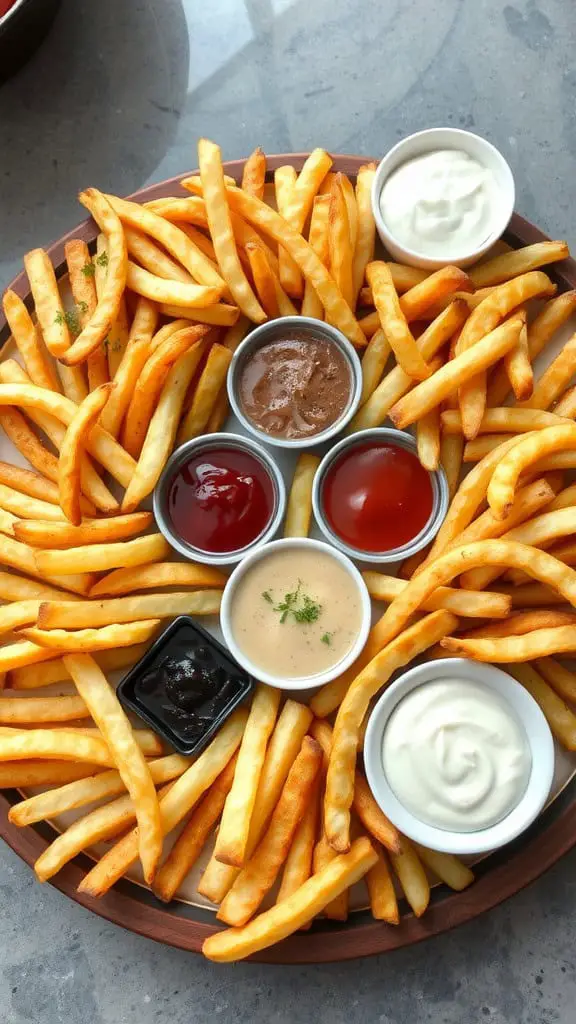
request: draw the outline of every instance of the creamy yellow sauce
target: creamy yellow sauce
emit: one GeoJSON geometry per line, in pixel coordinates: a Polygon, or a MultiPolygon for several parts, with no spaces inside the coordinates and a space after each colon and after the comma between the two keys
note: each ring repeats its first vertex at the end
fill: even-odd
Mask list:
{"type": "Polygon", "coordinates": [[[337,665],[350,651],[357,639],[362,625],[362,606],[360,592],[353,578],[337,560],[326,553],[315,550],[294,549],[272,552],[253,564],[240,580],[235,591],[231,612],[231,627],[236,644],[253,663],[267,673],[286,678],[300,678],[319,674],[337,665]],[[287,601],[285,595],[296,595],[287,601]]]}

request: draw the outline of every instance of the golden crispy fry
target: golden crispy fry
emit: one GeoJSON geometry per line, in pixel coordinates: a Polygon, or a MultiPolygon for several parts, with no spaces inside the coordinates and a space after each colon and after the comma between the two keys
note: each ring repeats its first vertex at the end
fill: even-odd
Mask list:
{"type": "Polygon", "coordinates": [[[78,408],[77,412],[69,424],[61,447],[58,467],[59,471],[59,490],[61,507],[67,519],[75,526],[79,526],[82,520],[81,505],[81,460],[85,445],[114,385],[109,383],[102,385],[87,396],[78,408]]]}
{"type": "Polygon", "coordinates": [[[50,586],[46,583],[24,578],[11,573],[0,571],[0,598],[5,601],[12,602],[35,600],[57,600],[61,598],[72,601],[81,599],[67,593],[62,589],[50,586]]]}
{"type": "Polygon", "coordinates": [[[557,400],[573,377],[576,354],[576,334],[573,334],[556,357],[545,370],[536,384],[531,397],[524,404],[524,408],[539,409],[548,409],[557,400]]]}
{"type": "Polygon", "coordinates": [[[164,316],[180,318],[186,318],[188,322],[192,321],[194,324],[201,323],[213,326],[233,326],[239,318],[240,310],[237,306],[228,305],[222,302],[208,307],[195,307],[193,311],[186,307],[163,303],[160,307],[160,311],[164,316]]]}
{"type": "Polygon", "coordinates": [[[22,519],[27,518],[36,519],[43,518],[47,521],[65,523],[65,517],[61,510],[51,503],[38,498],[23,495],[20,491],[14,490],[10,487],[0,484],[0,507],[22,519]]]}
{"type": "Polygon", "coordinates": [[[4,695],[0,703],[0,722],[4,725],[35,725],[47,723],[66,722],[78,720],[90,717],[90,712],[82,698],[74,696],[42,697],[8,697],[4,695]]]}
{"type": "MultiPolygon", "coordinates": [[[[258,789],[251,822],[248,849],[248,857],[252,854],[263,834],[273,810],[277,803],[290,769],[297,755],[304,737],[312,721],[312,713],[308,707],[288,698],[282,709],[269,742],[259,781],[258,789]]],[[[199,882],[198,890],[201,894],[216,903],[221,903],[239,873],[238,869],[219,863],[213,854],[199,882]]]]}
{"type": "Polygon", "coordinates": [[[79,762],[75,764],[71,762],[25,760],[23,761],[8,761],[0,762],[0,789],[25,789],[36,786],[60,786],[73,781],[91,777],[95,772],[102,771],[93,765],[79,762]]]}
{"type": "Polygon", "coordinates": [[[384,332],[381,328],[375,332],[365,350],[362,359],[362,374],[363,384],[360,405],[364,405],[376,389],[381,380],[387,362],[391,352],[391,348],[384,332]]]}
{"type": "Polygon", "coordinates": [[[15,601],[9,604],[2,605],[0,608],[0,634],[4,634],[25,625],[29,625],[35,623],[41,603],[39,599],[27,599],[29,600],[15,601]]]}
{"type": "Polygon", "coordinates": [[[430,888],[426,874],[414,847],[408,839],[402,836],[402,850],[398,853],[391,853],[390,855],[395,874],[399,880],[405,896],[416,917],[420,917],[426,911],[430,897],[430,888]]]}
{"type": "Polygon", "coordinates": [[[356,303],[365,275],[367,264],[373,260],[375,240],[375,225],[371,203],[371,190],[376,168],[375,163],[369,163],[361,166],[357,174],[355,194],[358,213],[358,228],[353,257],[353,308],[356,303]]]}
{"type": "Polygon", "coordinates": [[[59,381],[53,366],[49,360],[39,328],[34,324],[23,302],[17,294],[8,288],[3,295],[3,308],[6,319],[19,352],[33,383],[46,388],[57,391],[61,390],[59,381]]]}
{"type": "Polygon", "coordinates": [[[313,874],[313,859],[319,815],[319,801],[320,793],[317,779],[316,778],[308,804],[294,835],[283,869],[281,882],[275,902],[279,903],[288,898],[313,874]]]}
{"type": "Polygon", "coordinates": [[[554,414],[561,417],[566,417],[572,419],[576,419],[576,386],[573,386],[565,391],[554,408],[554,414]]]}
{"type": "MultiPolygon", "coordinates": [[[[147,235],[132,227],[124,226],[124,232],[129,255],[134,256],[139,265],[156,278],[188,285],[194,285],[193,277],[178,263],[174,260],[147,235]]],[[[138,290],[127,278],[127,286],[138,292],[138,290]]],[[[147,297],[156,299],[156,295],[147,297]]]]}
{"type": "Polygon", "coordinates": [[[237,754],[229,762],[194,810],[183,830],[154,878],[153,891],[156,896],[165,902],[170,902],[184,879],[198,858],[211,831],[219,818],[234,777],[237,754]]]}
{"type": "Polygon", "coordinates": [[[544,679],[561,698],[572,703],[576,701],[576,674],[560,662],[551,657],[544,657],[535,660],[535,667],[544,679]]]}
{"type": "Polygon", "coordinates": [[[504,621],[488,624],[459,634],[459,638],[470,639],[498,638],[524,635],[537,629],[548,628],[564,625],[576,624],[575,612],[567,612],[556,609],[535,609],[515,613],[504,621]]]}
{"type": "Polygon", "coordinates": [[[252,321],[259,323],[266,319],[266,315],[255,296],[245,275],[238,256],[228,206],[227,195],[222,168],[220,148],[205,138],[198,141],[198,156],[209,227],[220,269],[234,299],[239,307],[252,321]]]}
{"type": "Polygon", "coordinates": [[[390,924],[398,925],[400,919],[395,889],[386,855],[382,847],[373,844],[378,856],[378,860],[365,876],[370,900],[371,915],[378,920],[383,920],[390,924]]]}
{"type": "MultiPolygon", "coordinates": [[[[548,511],[537,517],[529,520],[503,534],[503,539],[517,542],[539,548],[549,546],[553,540],[563,536],[571,536],[576,529],[576,507],[568,507],[563,509],[554,511],[548,511]]],[[[487,565],[462,574],[460,582],[465,589],[482,589],[499,576],[503,571],[501,567],[487,565]]]]}
{"type": "Polygon", "coordinates": [[[456,292],[466,293],[474,290],[467,273],[454,266],[447,266],[432,273],[419,283],[411,287],[402,297],[399,301],[400,307],[408,322],[422,318],[431,308],[441,301],[447,299],[456,292]]]}
{"type": "Polygon", "coordinates": [[[222,345],[214,344],[210,350],[207,360],[196,387],[192,404],[181,425],[178,435],[178,443],[180,444],[197,436],[202,433],[208,421],[215,399],[224,383],[229,365],[232,358],[232,353],[222,345]]]}
{"type": "Polygon", "coordinates": [[[368,264],[366,274],[374,295],[374,300],[383,330],[402,370],[411,377],[417,380],[424,380],[429,376],[430,370],[407,325],[406,319],[402,311],[389,268],[386,263],[380,261],[368,264]]]}
{"type": "Polygon", "coordinates": [[[14,537],[14,526],[20,521],[11,513],[0,508],[0,532],[10,537],[14,537]]]}
{"type": "MultiPolygon", "coordinates": [[[[324,194],[315,197],[311,216],[308,240],[310,245],[325,267],[329,267],[329,245],[328,236],[330,195],[324,194]]],[[[306,278],[301,312],[303,316],[308,316],[323,320],[323,306],[309,279],[306,278]]]]}
{"type": "Polygon", "coordinates": [[[453,855],[431,850],[419,844],[414,844],[417,852],[424,864],[429,868],[446,884],[455,891],[461,891],[470,885],[474,880],[473,872],[461,861],[453,855]]]}
{"type": "Polygon", "coordinates": [[[314,476],[321,461],[317,456],[306,453],[299,456],[294,473],[289,496],[284,528],[284,537],[307,537],[309,532],[312,510],[312,488],[314,476]]]}
{"type": "MultiPolygon", "coordinates": [[[[531,298],[537,296],[549,296],[555,293],[556,287],[544,273],[537,271],[532,271],[498,286],[494,290],[472,313],[463,330],[457,346],[457,353],[461,354],[493,331],[503,318],[531,298]]],[[[486,404],[486,367],[483,367],[476,376],[466,381],[460,392],[460,403],[465,437],[470,440],[477,435],[486,404]]]]}
{"type": "Polygon", "coordinates": [[[416,432],[418,457],[422,466],[430,472],[437,470],[440,463],[440,408],[436,407],[425,414],[417,421],[416,432]]]}
{"type": "Polygon", "coordinates": [[[110,752],[104,739],[64,730],[42,728],[0,733],[0,761],[17,761],[37,758],[38,759],[81,762],[110,767],[112,763],[110,752]]]}
{"type": "MultiPolygon", "coordinates": [[[[129,334],[129,325],[128,314],[124,295],[120,300],[118,313],[102,346],[106,352],[110,378],[114,379],[128,342],[129,334]]],[[[108,261],[107,242],[105,237],[101,232],[97,239],[97,247],[96,256],[94,261],[95,273],[94,279],[98,298],[102,298],[106,287],[106,280],[108,272],[108,261]]]]}
{"type": "Polygon", "coordinates": [[[303,884],[292,896],[261,914],[242,928],[219,932],[206,939],[203,945],[203,953],[208,959],[220,962],[229,962],[244,958],[285,938],[303,926],[314,917],[331,901],[360,879],[376,863],[377,855],[368,839],[363,837],[356,841],[348,854],[336,857],[333,861],[303,884]]]}
{"type": "Polygon", "coordinates": [[[256,799],[259,780],[264,763],[268,741],[276,721],[280,699],[280,692],[260,683],[255,692],[238,756],[238,760],[233,784],[225,804],[214,850],[214,856],[221,863],[240,868],[246,863],[250,825],[256,799]]]}
{"type": "Polygon", "coordinates": [[[122,434],[123,445],[135,459],[139,457],[160,394],[170,369],[191,347],[199,345],[206,336],[209,329],[203,326],[190,326],[175,333],[153,352],[145,364],[139,377],[127,411],[122,434]]]}
{"type": "Polygon", "coordinates": [[[550,263],[565,259],[570,255],[567,243],[562,241],[547,241],[528,246],[499,255],[472,268],[470,272],[470,278],[476,288],[492,285],[496,285],[550,263]]]}
{"type": "Polygon", "coordinates": [[[159,478],[167,459],[173,448],[179,422],[187,391],[205,349],[205,343],[200,341],[178,359],[168,373],[148,429],[133,478],[125,493],[122,504],[122,512],[132,512],[146,496],[152,492],[159,478]]]}
{"type": "MultiPolygon", "coordinates": [[[[157,307],[150,300],[139,297],[126,347],[115,373],[114,379],[115,387],[103,412],[100,419],[101,426],[116,438],[119,433],[122,422],[138,380],[150,353],[152,338],[157,325],[158,315],[157,307]]],[[[189,326],[187,322],[182,321],[181,327],[189,326]]]]}
{"type": "Polygon", "coordinates": [[[24,257],[24,264],[29,281],[38,320],[46,346],[51,354],[57,358],[64,354],[70,345],[70,335],[58,289],[54,269],[46,252],[40,248],[27,253],[24,257]]]}
{"type": "MultiPolygon", "coordinates": [[[[351,433],[371,427],[379,426],[383,423],[394,404],[414,386],[415,381],[398,366],[395,366],[384,378],[350,423],[346,432],[351,433]]],[[[464,322],[467,315],[467,308],[462,301],[455,301],[433,321],[416,342],[418,349],[425,360],[432,359],[441,348],[464,322]]]]}
{"type": "Polygon", "coordinates": [[[513,609],[539,608],[543,605],[552,606],[566,603],[564,597],[545,586],[539,583],[532,583],[519,586],[505,584],[498,582],[498,592],[511,597],[513,609]]]}
{"type": "Polygon", "coordinates": [[[299,821],[303,815],[322,761],[322,750],[315,740],[305,736],[301,748],[290,770],[278,802],[272,814],[268,828],[254,852],[234,883],[220,907],[217,915],[218,919],[237,926],[244,924],[255,912],[274,883],[287,855],[299,821]]]}
{"type": "Polygon", "coordinates": [[[58,461],[55,457],[43,444],[31,428],[23,415],[15,408],[5,407],[0,410],[0,426],[14,445],[29,463],[40,473],[51,481],[56,481],[58,473],[58,461]]]}
{"type": "Polygon", "coordinates": [[[554,735],[562,745],[571,751],[576,749],[576,716],[572,711],[547,683],[533,666],[524,664],[507,665],[507,671],[517,679],[531,694],[542,710],[554,735]]]}
{"type": "MultiPolygon", "coordinates": [[[[491,433],[524,433],[534,430],[539,430],[549,426],[560,425],[561,417],[555,412],[550,412],[533,409],[502,407],[497,408],[487,408],[481,421],[480,434],[491,433]]],[[[441,422],[443,433],[457,434],[462,432],[462,421],[460,413],[456,410],[446,410],[441,413],[441,422]]]]}
{"type": "MultiPolygon", "coordinates": [[[[449,435],[441,424],[440,451],[440,463],[445,473],[448,485],[449,497],[451,502],[458,488],[461,472],[464,447],[464,437],[460,434],[449,435]]],[[[424,558],[426,554],[426,550],[424,548],[424,558]]]]}
{"type": "MultiPolygon", "coordinates": [[[[115,570],[95,584],[90,593],[91,598],[103,596],[119,596],[141,590],[167,586],[182,586],[194,588],[222,588],[227,578],[221,571],[215,568],[192,563],[168,562],[158,562],[130,568],[115,570]]],[[[0,596],[3,591],[0,583],[0,596]]]]}
{"type": "MultiPolygon", "coordinates": [[[[282,216],[290,227],[295,231],[302,234],[307,217],[310,212],[314,199],[333,162],[323,149],[315,149],[306,160],[299,174],[286,190],[285,201],[282,195],[278,208],[282,216]]],[[[279,258],[281,283],[290,296],[297,298],[302,296],[302,280],[298,268],[285,250],[281,250],[279,258]]]]}
{"type": "Polygon", "coordinates": [[[264,196],[264,190],[266,175],[266,157],[261,147],[256,147],[244,164],[241,186],[243,190],[261,200],[264,196]]]}
{"type": "Polygon", "coordinates": [[[489,504],[494,514],[501,519],[506,517],[513,502],[515,492],[520,476],[532,465],[542,459],[557,452],[572,451],[576,448],[576,424],[567,424],[562,426],[549,427],[537,432],[527,434],[522,437],[516,446],[501,456],[496,465],[488,487],[487,496],[489,504]]]}
{"type": "Polygon", "coordinates": [[[166,557],[170,550],[169,546],[161,534],[154,534],[123,542],[89,545],[65,550],[34,550],[33,557],[37,570],[42,574],[54,572],[58,574],[73,572],[81,566],[86,572],[99,571],[121,567],[130,567],[161,560],[166,557]]]}
{"type": "Polygon", "coordinates": [[[151,773],[143,754],[134,737],[131,725],[113,689],[92,657],[86,654],[75,654],[64,657],[65,666],[70,673],[77,689],[108,746],[113,759],[124,784],[134,804],[139,836],[139,853],[146,882],[151,883],[161,855],[163,839],[158,801],[151,773]]]}
{"type": "MultiPolygon", "coordinates": [[[[313,855],[313,875],[317,874],[338,856],[337,852],[331,847],[324,833],[323,833],[316,844],[313,855]]],[[[346,921],[348,917],[349,907],[349,897],[348,890],[345,890],[327,904],[324,909],[323,914],[328,920],[346,921]]]]}
{"type": "Polygon", "coordinates": [[[304,276],[311,281],[326,311],[326,319],[341,330],[352,342],[360,347],[365,347],[366,339],[351,311],[328,272],[307,241],[272,209],[238,189],[228,188],[227,193],[229,202],[232,208],[261,229],[287,250],[299,267],[304,276]]]}
{"type": "Polygon", "coordinates": [[[336,173],[332,182],[330,192],[328,237],[330,266],[331,274],[347,304],[352,307],[354,299],[353,294],[353,280],[352,273],[353,249],[348,212],[348,208],[344,192],[343,177],[342,173],[336,173]]]}
{"type": "Polygon", "coordinates": [[[576,626],[570,625],[535,630],[529,635],[467,640],[448,636],[440,643],[443,647],[459,656],[468,657],[478,661],[509,663],[528,661],[555,653],[570,652],[576,650],[576,626]]]}
{"type": "MultiPolygon", "coordinates": [[[[154,634],[160,622],[157,618],[125,624],[110,625],[100,628],[89,628],[70,632],[62,629],[44,631],[36,628],[24,629],[21,632],[28,640],[49,652],[90,652],[121,646],[127,646],[149,640],[154,634]]],[[[0,648],[0,665],[2,660],[2,648],[0,648]]]]}
{"type": "Polygon", "coordinates": [[[395,405],[390,411],[390,417],[396,426],[404,428],[435,407],[464,382],[472,379],[479,370],[483,370],[492,365],[516,344],[522,325],[521,320],[510,320],[505,322],[461,354],[450,360],[431,377],[421,383],[395,405]]]}
{"type": "MultiPolygon", "coordinates": [[[[241,740],[247,716],[245,711],[239,709],[233,713],[211,742],[194,763],[173,785],[160,801],[160,806],[163,834],[167,834],[181,821],[220,774],[233,756],[241,740]]],[[[138,832],[134,829],[108,851],[82,881],[79,890],[100,897],[121,877],[138,856],[138,832]]],[[[86,845],[91,845],[94,839],[89,836],[86,845]]]]}
{"type": "Polygon", "coordinates": [[[324,826],[329,844],[340,853],[349,848],[350,810],[353,800],[355,784],[355,769],[359,738],[359,731],[371,699],[382,689],[396,670],[410,661],[455,628],[458,620],[446,610],[433,613],[402,633],[361,669],[354,679],[340,706],[335,723],[327,775],[324,808],[324,826]]]}
{"type": "Polygon", "coordinates": [[[66,602],[42,602],[39,609],[37,624],[40,629],[57,629],[61,628],[76,629],[91,628],[155,618],[171,618],[182,614],[189,615],[217,614],[220,608],[221,590],[201,590],[196,592],[162,593],[105,599],[98,601],[81,602],[74,604],[66,602]]]}
{"type": "MultiPolygon", "coordinates": [[[[65,244],[65,253],[69,277],[69,281],[81,328],[85,327],[96,310],[98,299],[95,282],[95,266],[92,261],[87,244],[81,239],[73,239],[65,244]]],[[[87,363],[88,383],[90,391],[103,384],[108,382],[109,378],[107,355],[103,344],[97,346],[88,358],[87,363]]]]}
{"type": "MultiPolygon", "coordinates": [[[[38,473],[0,461],[0,484],[14,489],[22,493],[55,505],[59,504],[58,486],[51,480],[47,480],[38,473]]],[[[90,504],[84,501],[84,510],[88,515],[90,512],[90,504]]],[[[55,458],[56,468],[56,480],[57,476],[57,461],[55,458]]]]}
{"type": "MultiPolygon", "coordinates": [[[[71,678],[60,656],[52,660],[35,665],[14,669],[10,675],[10,687],[14,690],[26,690],[42,688],[71,678]]],[[[140,644],[122,648],[101,651],[95,654],[96,660],[105,673],[134,665],[144,654],[148,648],[148,644],[140,644]]]]}
{"type": "Polygon", "coordinates": [[[495,434],[478,436],[472,440],[466,443],[463,455],[463,463],[474,463],[482,460],[485,456],[510,440],[513,439],[513,435],[509,433],[495,434]]]}
{"type": "Polygon", "coordinates": [[[0,535],[0,563],[11,568],[30,576],[36,577],[40,576],[43,582],[50,582],[65,590],[70,590],[74,593],[85,595],[93,584],[93,577],[88,573],[82,573],[51,576],[39,570],[36,565],[34,549],[7,536],[0,535]]]}
{"type": "Polygon", "coordinates": [[[534,386],[534,376],[529,355],[527,326],[524,320],[517,344],[504,358],[504,366],[510,381],[514,395],[517,401],[523,401],[529,399],[533,392],[534,386]]]}
{"type": "Polygon", "coordinates": [[[199,285],[192,281],[186,282],[175,280],[167,280],[163,277],[153,274],[129,260],[127,264],[127,273],[126,282],[128,287],[136,293],[158,303],[175,304],[190,308],[193,316],[193,308],[208,306],[217,302],[221,294],[221,290],[205,285],[199,285]]]}
{"type": "MultiPolygon", "coordinates": [[[[492,593],[484,593],[468,589],[465,594],[460,589],[448,588],[438,588],[430,598],[423,604],[423,611],[434,611],[443,609],[460,616],[471,617],[505,618],[510,610],[510,603],[503,595],[492,593]]],[[[363,577],[371,596],[374,600],[390,602],[406,588],[407,581],[372,571],[364,571],[363,577]]]]}
{"type": "Polygon", "coordinates": [[[56,523],[43,521],[19,522],[13,531],[17,540],[35,547],[46,548],[66,548],[81,545],[116,541],[133,537],[142,532],[151,525],[153,517],[151,512],[140,512],[108,519],[84,521],[80,526],[74,526],[61,522],[56,523]]]}
{"type": "Polygon", "coordinates": [[[255,243],[250,243],[245,250],[247,255],[255,289],[259,300],[268,317],[272,319],[278,317],[280,313],[276,292],[275,282],[264,249],[255,243]]]}
{"type": "MultiPolygon", "coordinates": [[[[21,827],[56,816],[70,810],[79,808],[95,801],[116,796],[125,793],[126,788],[118,770],[108,770],[91,776],[69,781],[57,789],[44,792],[24,800],[12,806],[9,813],[11,823],[21,827]]],[[[173,754],[149,763],[148,767],[153,780],[156,785],[168,782],[182,774],[190,765],[190,760],[179,755],[173,754]]]]}

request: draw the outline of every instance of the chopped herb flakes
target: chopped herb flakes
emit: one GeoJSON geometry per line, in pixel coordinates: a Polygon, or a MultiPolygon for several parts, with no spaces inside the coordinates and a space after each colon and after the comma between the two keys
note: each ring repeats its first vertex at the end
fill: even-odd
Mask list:
{"type": "Polygon", "coordinates": [[[96,262],[99,266],[104,267],[108,267],[109,259],[107,250],[103,250],[96,258],[96,262]]]}
{"type": "Polygon", "coordinates": [[[94,277],[95,273],[95,268],[94,264],[89,260],[82,268],[82,274],[87,278],[94,277]]]}
{"type": "MultiPolygon", "coordinates": [[[[321,605],[316,602],[308,595],[301,592],[302,581],[299,581],[297,589],[292,592],[285,593],[284,599],[273,607],[273,611],[280,614],[280,624],[286,623],[288,616],[292,615],[295,621],[300,624],[312,623],[318,620],[321,610],[321,605]]],[[[262,593],[263,599],[273,605],[273,598],[268,590],[262,593]]]]}

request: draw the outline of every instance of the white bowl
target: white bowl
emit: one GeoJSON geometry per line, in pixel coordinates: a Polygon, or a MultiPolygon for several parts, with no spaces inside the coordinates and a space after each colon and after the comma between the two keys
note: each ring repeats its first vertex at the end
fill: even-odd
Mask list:
{"type": "Polygon", "coordinates": [[[505,672],[490,665],[464,659],[448,658],[425,663],[406,672],[384,691],[374,708],[367,726],[364,748],[364,759],[367,778],[374,797],[385,814],[409,838],[431,849],[459,855],[484,853],[501,847],[518,837],[535,819],[544,807],[550,791],[554,770],[554,743],[548,724],[537,703],[523,686],[505,672]],[[490,827],[470,832],[458,832],[438,828],[423,822],[400,802],[391,788],[385,775],[382,760],[382,740],[387,723],[396,706],[411,691],[431,681],[450,677],[471,680],[491,688],[506,701],[525,731],[531,757],[530,773],[526,790],[516,806],[501,820],[490,827]]]}
{"type": "Polygon", "coordinates": [[[347,556],[324,542],[306,538],[287,538],[266,544],[245,557],[232,573],[224,589],[220,613],[220,623],[225,642],[236,661],[258,680],[278,689],[287,690],[302,690],[311,689],[325,684],[338,676],[347,669],[360,654],[366,642],[371,624],[371,603],[369,593],[361,574],[347,556]],[[231,607],[235,591],[239,582],[250,567],[268,555],[271,551],[303,548],[313,549],[327,554],[344,567],[353,580],[357,587],[362,606],[362,622],[357,639],[348,654],[335,665],[324,672],[309,676],[287,678],[266,672],[248,658],[236,642],[231,625],[231,607]]]}
{"type": "Polygon", "coordinates": [[[407,264],[429,269],[438,269],[448,264],[463,267],[469,266],[485,254],[506,229],[514,210],[515,194],[514,181],[510,167],[500,152],[488,141],[470,132],[453,128],[434,128],[415,133],[398,142],[384,157],[377,168],[372,187],[372,208],[379,236],[386,249],[395,260],[407,264]],[[442,149],[461,150],[491,170],[495,177],[501,196],[500,210],[494,212],[493,230],[481,245],[472,250],[451,254],[449,259],[438,259],[406,247],[389,231],[380,209],[380,195],[385,182],[400,165],[424,154],[442,149]]]}

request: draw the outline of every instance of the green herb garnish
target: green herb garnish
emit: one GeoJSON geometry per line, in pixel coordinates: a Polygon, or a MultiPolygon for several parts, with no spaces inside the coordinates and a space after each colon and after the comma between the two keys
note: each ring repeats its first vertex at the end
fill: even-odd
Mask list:
{"type": "Polygon", "coordinates": [[[96,262],[99,266],[103,267],[107,267],[109,263],[109,259],[107,250],[103,250],[96,258],[96,262]]]}
{"type": "Polygon", "coordinates": [[[95,268],[94,264],[89,260],[81,269],[82,274],[87,278],[92,278],[95,274],[95,268]]]}
{"type": "Polygon", "coordinates": [[[73,335],[78,335],[81,330],[81,326],[77,310],[67,310],[63,312],[59,311],[56,315],[54,322],[61,325],[65,324],[73,335]]]}
{"type": "Polygon", "coordinates": [[[331,646],[332,640],[332,633],[325,632],[321,638],[321,642],[327,645],[327,646],[331,646]]]}
{"type": "MultiPolygon", "coordinates": [[[[302,581],[299,580],[297,590],[285,593],[284,599],[273,607],[273,611],[280,614],[280,624],[285,623],[289,615],[292,615],[295,621],[300,624],[312,623],[318,620],[321,610],[321,605],[316,602],[307,594],[302,594],[302,581]]],[[[262,596],[267,602],[273,604],[273,599],[269,591],[264,591],[262,596]]]]}
{"type": "Polygon", "coordinates": [[[269,591],[265,591],[261,593],[264,600],[271,604],[273,603],[273,600],[271,596],[269,591]]]}

